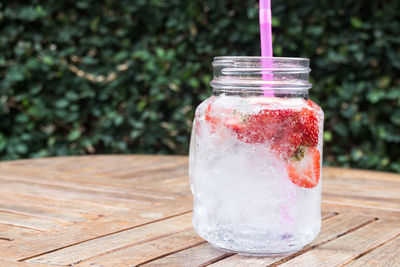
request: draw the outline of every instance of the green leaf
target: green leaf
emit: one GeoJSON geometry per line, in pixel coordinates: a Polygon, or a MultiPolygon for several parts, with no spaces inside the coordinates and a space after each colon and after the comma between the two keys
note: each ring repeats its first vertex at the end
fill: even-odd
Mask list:
{"type": "Polygon", "coordinates": [[[331,132],[329,131],[325,131],[323,135],[323,138],[324,142],[329,142],[331,141],[333,137],[331,132]]]}
{"type": "Polygon", "coordinates": [[[54,63],[54,61],[52,57],[45,55],[45,57],[44,55],[42,59],[43,63],[45,63],[47,65],[52,66],[54,63]]]}
{"type": "Polygon", "coordinates": [[[18,114],[15,118],[16,122],[23,124],[24,124],[30,121],[30,118],[26,115],[27,114],[22,113],[18,114]]]}
{"type": "Polygon", "coordinates": [[[70,141],[74,141],[80,138],[81,134],[81,131],[79,129],[75,129],[71,131],[68,136],[68,140],[70,141]]]}
{"type": "Polygon", "coordinates": [[[26,144],[20,143],[19,145],[18,143],[15,147],[15,151],[20,154],[24,154],[28,152],[28,148],[26,144]]]}
{"type": "Polygon", "coordinates": [[[271,20],[271,26],[274,27],[279,27],[281,24],[279,19],[273,16],[271,20]]]}
{"type": "Polygon", "coordinates": [[[69,101],[65,99],[61,99],[57,101],[56,100],[55,106],[60,109],[64,109],[65,108],[69,105],[69,101]]]}
{"type": "Polygon", "coordinates": [[[22,69],[15,66],[11,66],[6,74],[6,79],[11,82],[17,82],[21,81],[25,79],[25,77],[22,71],[22,69]]]}
{"type": "Polygon", "coordinates": [[[363,23],[360,18],[356,17],[352,17],[350,21],[351,25],[356,29],[358,29],[362,28],[363,24],[363,23]]]}

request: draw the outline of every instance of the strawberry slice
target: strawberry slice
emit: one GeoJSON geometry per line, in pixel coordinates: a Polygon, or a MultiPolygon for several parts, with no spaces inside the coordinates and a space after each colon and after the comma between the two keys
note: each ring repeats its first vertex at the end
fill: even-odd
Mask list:
{"type": "Polygon", "coordinates": [[[245,126],[242,118],[241,120],[240,114],[231,109],[226,108],[222,107],[215,107],[214,102],[215,101],[211,101],[208,105],[205,111],[205,119],[211,126],[211,133],[218,135],[221,138],[228,137],[226,136],[227,132],[224,129],[224,127],[229,129],[235,132],[242,132],[245,126]]]}
{"type": "Polygon", "coordinates": [[[313,146],[313,147],[317,146],[319,137],[319,121],[317,111],[314,109],[304,108],[300,111],[299,118],[301,130],[303,134],[303,141],[304,145],[309,146],[313,146]]]}
{"type": "MultiPolygon", "coordinates": [[[[220,127],[224,126],[233,131],[238,139],[244,143],[255,144],[261,144],[269,142],[273,144],[272,150],[277,153],[284,156],[282,158],[290,158],[302,142],[302,138],[298,122],[299,111],[292,109],[264,109],[254,114],[245,115],[238,111],[225,109],[219,106],[216,111],[212,101],[205,110],[205,120],[211,124],[211,129],[213,133],[220,127]]],[[[251,103],[258,106],[265,103],[251,103]]],[[[269,102],[264,104],[268,105],[269,102]]]]}
{"type": "Polygon", "coordinates": [[[307,149],[305,153],[304,158],[299,161],[293,161],[288,164],[287,169],[290,180],[299,187],[310,188],[317,186],[320,178],[320,152],[316,148],[312,148],[307,149]]]}
{"type": "Polygon", "coordinates": [[[281,156],[282,158],[287,159],[293,157],[301,144],[302,140],[302,136],[299,132],[294,130],[295,131],[285,132],[286,134],[280,137],[279,139],[275,140],[271,146],[271,150],[281,156]]]}
{"type": "Polygon", "coordinates": [[[223,120],[225,115],[228,115],[233,113],[231,109],[229,109],[221,107],[216,108],[214,104],[215,100],[215,97],[211,97],[209,101],[210,101],[205,111],[205,120],[211,124],[212,129],[213,133],[218,127],[222,127],[219,125],[223,120]]]}
{"type": "Polygon", "coordinates": [[[297,111],[290,109],[278,109],[274,110],[266,109],[260,111],[257,113],[252,115],[244,116],[242,124],[240,127],[235,126],[234,128],[237,134],[238,139],[246,143],[265,143],[269,141],[273,141],[275,142],[283,138],[285,132],[292,132],[292,128],[295,126],[297,118],[297,111]]]}
{"type": "Polygon", "coordinates": [[[220,118],[216,116],[212,116],[211,113],[211,107],[213,103],[213,100],[208,106],[206,110],[205,111],[205,120],[209,122],[211,125],[213,133],[214,132],[215,132],[218,122],[219,124],[220,118]]]}

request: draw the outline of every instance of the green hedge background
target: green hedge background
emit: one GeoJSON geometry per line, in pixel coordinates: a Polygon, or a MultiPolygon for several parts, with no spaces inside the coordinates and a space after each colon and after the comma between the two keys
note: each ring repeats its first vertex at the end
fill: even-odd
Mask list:
{"type": "MultiPolygon", "coordinates": [[[[46,0],[17,1],[0,2],[0,159],[7,160],[21,158],[102,153],[187,153],[191,123],[196,105],[210,95],[211,62],[214,55],[259,55],[259,40],[257,0],[225,0],[138,0],[132,1],[90,0],[68,1],[46,0]]],[[[313,89],[310,96],[324,108],[326,116],[324,157],[326,164],[400,172],[400,1],[318,0],[273,0],[274,56],[307,57],[311,59],[313,89]]]]}

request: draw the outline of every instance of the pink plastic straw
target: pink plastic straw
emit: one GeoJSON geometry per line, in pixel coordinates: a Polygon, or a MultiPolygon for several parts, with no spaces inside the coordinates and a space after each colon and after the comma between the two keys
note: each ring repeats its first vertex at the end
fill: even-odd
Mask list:
{"type": "MultiPolygon", "coordinates": [[[[273,57],[272,42],[272,37],[271,14],[271,0],[259,0],[259,17],[260,29],[261,51],[261,57],[273,57]]],[[[267,60],[262,60],[262,68],[272,68],[272,59],[267,60]]],[[[273,79],[272,74],[262,73],[262,77],[264,81],[272,81],[273,79]]],[[[269,89],[264,89],[264,96],[274,96],[273,91],[269,89]]],[[[269,87],[266,85],[262,87],[269,87]]]]}
{"type": "MultiPolygon", "coordinates": [[[[267,59],[262,59],[262,68],[265,69],[265,68],[270,69],[273,67],[273,63],[272,56],[273,58],[272,41],[271,13],[271,0],[260,0],[259,5],[260,34],[261,44],[261,57],[271,57],[267,59]]],[[[289,228],[293,224],[293,219],[290,213],[287,205],[282,205],[281,210],[283,223],[289,228]]],[[[270,97],[274,96],[273,90],[265,88],[266,87],[271,87],[271,85],[269,84],[264,85],[264,96],[270,97]]],[[[273,73],[263,73],[261,78],[265,81],[273,81],[273,73]]],[[[293,192],[290,193],[293,195],[293,192]]]]}

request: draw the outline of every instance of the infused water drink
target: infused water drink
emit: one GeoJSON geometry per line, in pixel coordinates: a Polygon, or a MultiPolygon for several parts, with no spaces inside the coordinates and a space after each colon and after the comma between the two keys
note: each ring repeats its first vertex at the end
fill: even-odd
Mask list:
{"type": "Polygon", "coordinates": [[[219,57],[214,60],[213,95],[197,107],[192,133],[190,153],[190,169],[191,187],[194,199],[193,223],[197,233],[216,247],[241,253],[266,255],[287,253],[299,250],[314,239],[319,232],[321,223],[320,214],[323,113],[320,107],[307,97],[311,85],[308,83],[309,63],[307,59],[273,58],[266,71],[259,57],[219,57]],[[266,81],[261,78],[267,71],[273,79],[266,81]],[[265,88],[274,94],[270,96],[264,95],[265,88]]]}

